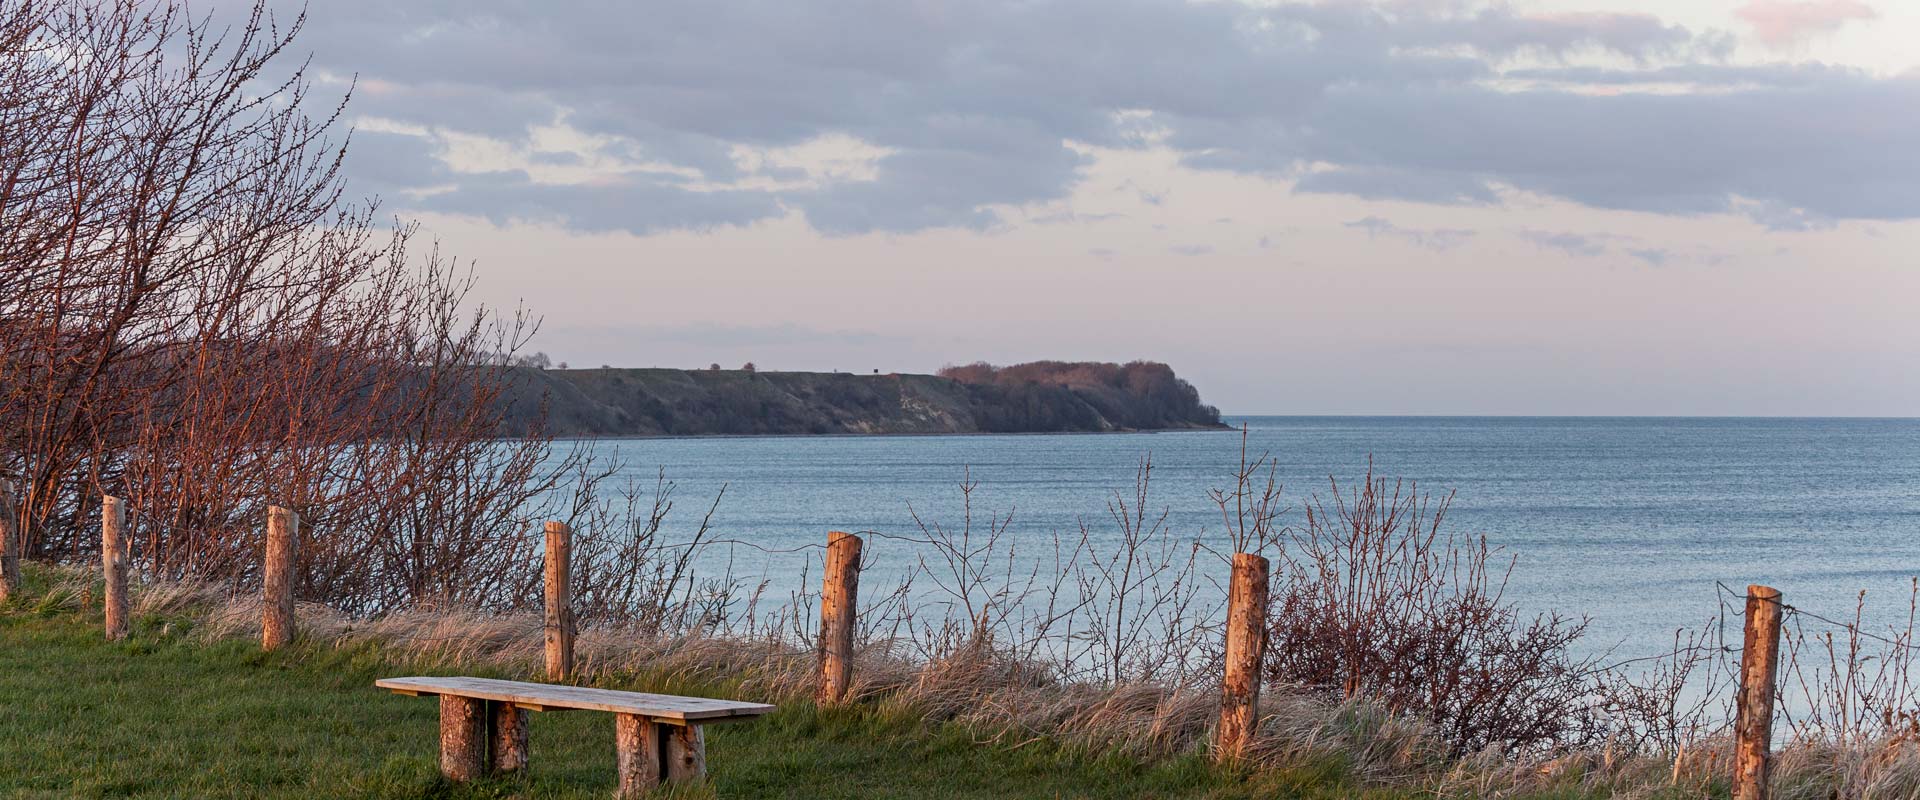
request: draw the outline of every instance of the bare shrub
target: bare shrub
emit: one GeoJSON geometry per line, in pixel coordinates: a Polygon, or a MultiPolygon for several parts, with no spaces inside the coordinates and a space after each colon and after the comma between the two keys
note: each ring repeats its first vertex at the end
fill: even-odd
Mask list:
{"type": "MultiPolygon", "coordinates": [[[[755,620],[759,614],[757,602],[764,585],[746,587],[728,571],[719,575],[699,575],[694,566],[713,542],[713,518],[725,495],[725,486],[718,491],[692,531],[682,538],[670,538],[662,531],[674,505],[676,486],[661,470],[650,486],[630,483],[611,495],[595,494],[580,523],[575,549],[576,612],[584,624],[606,623],[648,636],[708,635],[730,630],[733,622],[755,620]]],[[[600,482],[583,478],[592,486],[600,482]]]]}
{"type": "Polygon", "coordinates": [[[1723,626],[1711,624],[1696,630],[1676,630],[1672,651],[1611,664],[1594,671],[1594,692],[1608,729],[1607,742],[1628,752],[1657,754],[1679,759],[1689,745],[1726,732],[1731,727],[1733,687],[1738,683],[1722,637],[1723,626]]]}
{"type": "Polygon", "coordinates": [[[977,524],[974,500],[978,485],[968,473],[960,482],[961,520],[957,528],[924,517],[909,504],[909,510],[922,538],[916,541],[915,566],[902,581],[901,593],[913,597],[913,608],[893,622],[894,636],[905,633],[905,641],[919,658],[933,662],[1027,637],[1026,622],[1018,613],[1037,592],[1049,590],[1040,583],[1038,564],[1022,564],[1018,547],[1009,534],[1014,512],[987,515],[982,526],[977,524]],[[912,589],[916,581],[929,588],[918,594],[912,589]]]}
{"type": "Polygon", "coordinates": [[[1279,544],[1288,531],[1280,520],[1293,509],[1282,503],[1282,488],[1277,479],[1278,462],[1265,453],[1250,459],[1248,446],[1249,432],[1243,424],[1238,467],[1233,474],[1234,482],[1233,489],[1213,489],[1208,494],[1221,513],[1224,529],[1234,552],[1259,554],[1279,544]]]}
{"type": "Polygon", "coordinates": [[[1072,569],[1080,608],[1069,618],[1077,628],[1067,633],[1066,640],[1083,642],[1081,649],[1062,654],[1069,663],[1085,664],[1092,675],[1107,685],[1153,681],[1182,687],[1219,663],[1219,604],[1203,593],[1199,542],[1177,535],[1166,526],[1170,508],[1151,509],[1151,457],[1141,460],[1130,495],[1116,490],[1107,508],[1117,534],[1110,549],[1103,553],[1090,525],[1082,520],[1072,569]]]}
{"type": "Polygon", "coordinates": [[[1575,658],[1568,647],[1582,635],[1586,622],[1549,615],[1526,618],[1501,596],[1511,564],[1496,565],[1485,537],[1457,538],[1441,528],[1450,498],[1433,501],[1414,486],[1375,478],[1370,470],[1361,485],[1347,494],[1334,482],[1327,500],[1316,496],[1306,505],[1306,525],[1283,539],[1271,613],[1270,681],[1312,687],[1344,698],[1369,698],[1394,712],[1431,721],[1457,756],[1489,748],[1508,753],[1587,744],[1597,730],[1586,676],[1592,665],[1575,658]]]}
{"type": "Polygon", "coordinates": [[[1108,503],[1106,529],[1083,517],[1071,533],[1056,532],[1024,549],[1012,531],[1013,512],[978,517],[974,508],[978,485],[969,476],[960,483],[961,515],[959,526],[948,526],[912,510],[920,536],[903,540],[914,547],[915,569],[886,597],[880,623],[892,641],[927,663],[955,661],[977,668],[992,661],[1018,679],[1048,683],[1088,682],[1105,686],[1155,681],[1179,687],[1217,662],[1218,603],[1206,594],[1198,541],[1180,535],[1167,525],[1169,509],[1153,507],[1151,458],[1142,458],[1131,491],[1115,491],[1108,503]]]}
{"type": "Polygon", "coordinates": [[[1904,621],[1877,632],[1866,627],[1867,592],[1859,592],[1851,618],[1830,619],[1790,606],[1782,633],[1784,656],[1782,683],[1790,690],[1780,712],[1797,739],[1852,746],[1879,741],[1920,743],[1920,676],[1914,672],[1920,647],[1915,638],[1916,611],[1920,609],[1920,579],[1914,580],[1904,621]]]}

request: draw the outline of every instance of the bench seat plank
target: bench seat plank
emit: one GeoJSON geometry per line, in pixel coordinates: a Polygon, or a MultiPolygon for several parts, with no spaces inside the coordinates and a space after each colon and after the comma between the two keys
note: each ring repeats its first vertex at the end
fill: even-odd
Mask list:
{"type": "Polygon", "coordinates": [[[621,691],[553,684],[542,684],[469,677],[402,677],[377,680],[376,686],[409,695],[451,695],[512,703],[524,708],[596,710],[649,717],[661,722],[706,723],[758,716],[775,710],[776,706],[766,704],[621,691]]]}

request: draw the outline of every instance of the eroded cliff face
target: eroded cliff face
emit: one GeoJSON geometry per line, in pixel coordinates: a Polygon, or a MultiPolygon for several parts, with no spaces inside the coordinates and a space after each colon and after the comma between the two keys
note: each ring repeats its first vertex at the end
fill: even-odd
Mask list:
{"type": "Polygon", "coordinates": [[[873,375],[725,370],[630,369],[540,370],[516,367],[515,389],[507,399],[510,434],[525,433],[545,403],[547,431],[558,436],[907,434],[994,432],[1088,432],[1222,427],[1216,409],[1200,404],[1196,393],[1189,403],[1131,394],[1125,387],[1016,383],[972,383],[939,376],[910,374],[873,375]]]}

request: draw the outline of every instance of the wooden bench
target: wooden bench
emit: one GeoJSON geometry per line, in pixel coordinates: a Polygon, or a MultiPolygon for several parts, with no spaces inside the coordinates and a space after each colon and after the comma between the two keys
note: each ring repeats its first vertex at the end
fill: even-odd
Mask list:
{"type": "Polygon", "coordinates": [[[467,781],[488,773],[510,773],[527,767],[528,711],[594,710],[614,713],[619,797],[635,796],[663,782],[700,781],[706,776],[703,724],[749,719],[776,710],[774,705],[467,677],[403,677],[376,680],[376,686],[409,696],[438,696],[440,700],[441,771],[452,781],[467,781]]]}

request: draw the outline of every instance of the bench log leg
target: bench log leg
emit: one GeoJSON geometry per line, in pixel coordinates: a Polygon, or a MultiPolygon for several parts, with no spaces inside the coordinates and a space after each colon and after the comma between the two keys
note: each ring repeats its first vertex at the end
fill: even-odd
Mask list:
{"type": "Polygon", "coordinates": [[[705,780],[706,767],[703,728],[698,725],[659,725],[666,740],[664,759],[667,781],[675,783],[695,783],[705,780]]]}
{"type": "Polygon", "coordinates": [[[441,694],[440,698],[440,721],[441,771],[450,781],[463,782],[479,778],[485,773],[488,751],[488,718],[485,700],[441,694]]]}
{"type": "Polygon", "coordinates": [[[528,760],[528,712],[508,702],[486,701],[489,710],[491,759],[492,770],[496,773],[511,773],[525,770],[528,760]]]}
{"type": "Polygon", "coordinates": [[[637,798],[654,788],[660,783],[662,777],[661,744],[659,727],[649,718],[631,714],[615,713],[616,739],[616,765],[618,780],[617,798],[637,798]]]}

